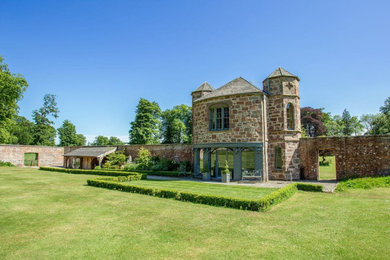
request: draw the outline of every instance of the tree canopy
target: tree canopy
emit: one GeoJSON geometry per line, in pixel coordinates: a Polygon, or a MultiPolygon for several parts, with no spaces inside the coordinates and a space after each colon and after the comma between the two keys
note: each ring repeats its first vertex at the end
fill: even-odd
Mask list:
{"type": "Polygon", "coordinates": [[[162,133],[163,143],[191,143],[192,137],[192,112],[191,107],[181,104],[183,105],[176,106],[172,109],[168,109],[163,112],[161,118],[162,116],[162,133]]]}
{"type": "Polygon", "coordinates": [[[91,145],[96,146],[105,146],[114,145],[114,146],[118,145],[122,145],[124,144],[119,138],[112,136],[110,138],[103,136],[100,135],[100,136],[95,137],[95,139],[92,143],[91,145]]]}
{"type": "Polygon", "coordinates": [[[136,111],[136,115],[135,119],[131,124],[131,128],[129,132],[130,142],[132,144],[155,144],[159,143],[161,134],[161,110],[159,106],[156,102],[151,102],[145,99],[141,98],[137,106],[136,111]]]}
{"type": "Polygon", "coordinates": [[[81,134],[77,134],[75,125],[70,122],[69,120],[65,120],[60,128],[57,129],[59,137],[60,142],[59,145],[62,146],[81,146],[85,145],[86,141],[86,140],[85,136],[81,134]]]}
{"type": "Polygon", "coordinates": [[[305,108],[301,108],[301,123],[303,127],[306,131],[307,136],[312,137],[323,135],[326,133],[326,128],[323,122],[324,115],[323,114],[321,110],[322,109],[315,109],[311,107],[303,107],[305,108]]]}
{"type": "Polygon", "coordinates": [[[33,111],[33,119],[35,123],[34,129],[33,140],[34,145],[45,145],[54,146],[55,144],[56,130],[53,126],[54,122],[49,119],[49,115],[55,118],[58,118],[59,109],[58,109],[56,100],[56,96],[51,94],[45,94],[43,101],[43,106],[39,109],[33,111]]]}

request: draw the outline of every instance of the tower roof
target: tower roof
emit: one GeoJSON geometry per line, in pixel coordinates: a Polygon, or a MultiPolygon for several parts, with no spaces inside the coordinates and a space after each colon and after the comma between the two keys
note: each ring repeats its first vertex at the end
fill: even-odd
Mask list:
{"type": "Polygon", "coordinates": [[[282,67],[278,67],[275,71],[268,76],[267,79],[271,78],[282,77],[280,76],[289,77],[294,77],[298,79],[299,80],[298,76],[292,74],[283,68],[282,67]]]}
{"type": "Polygon", "coordinates": [[[263,93],[260,89],[251,83],[241,77],[238,77],[210,93],[196,100],[197,101],[203,100],[216,97],[223,96],[238,94],[253,93],[263,93]]]}
{"type": "Polygon", "coordinates": [[[207,91],[214,91],[214,89],[209,83],[205,81],[205,82],[194,91],[193,90],[193,94],[194,92],[207,91]]]}

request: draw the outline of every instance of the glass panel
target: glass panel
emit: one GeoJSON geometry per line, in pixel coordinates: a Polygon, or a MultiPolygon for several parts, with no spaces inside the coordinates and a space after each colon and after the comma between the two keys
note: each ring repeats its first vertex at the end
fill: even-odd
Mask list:
{"type": "Polygon", "coordinates": [[[242,151],[242,171],[254,171],[255,169],[255,161],[254,150],[252,149],[246,149],[242,151]]]}
{"type": "Polygon", "coordinates": [[[224,109],[224,124],[223,128],[225,129],[229,129],[229,109],[230,108],[226,107],[224,109]]]}
{"type": "Polygon", "coordinates": [[[217,108],[216,111],[217,111],[216,113],[217,129],[221,129],[222,127],[222,108],[217,108]]]}

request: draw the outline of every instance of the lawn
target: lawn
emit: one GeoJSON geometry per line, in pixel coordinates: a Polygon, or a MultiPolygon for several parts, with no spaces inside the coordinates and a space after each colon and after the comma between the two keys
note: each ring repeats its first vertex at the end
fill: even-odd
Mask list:
{"type": "Polygon", "coordinates": [[[77,175],[54,172],[40,171],[34,169],[0,168],[0,259],[39,259],[56,258],[63,259],[76,258],[91,259],[102,258],[106,259],[119,258],[143,259],[148,258],[189,259],[249,258],[286,259],[389,259],[390,243],[390,189],[382,188],[367,190],[350,190],[333,194],[305,192],[299,191],[290,199],[278,205],[266,213],[245,211],[183,202],[173,200],[86,186],[86,181],[92,175],[77,175]]]}
{"type": "MultiPolygon", "coordinates": [[[[330,162],[329,163],[329,166],[319,166],[320,180],[335,180],[336,178],[336,169],[335,156],[325,156],[326,161],[330,162]]],[[[319,157],[319,160],[322,160],[322,157],[319,157]]]]}
{"type": "Polygon", "coordinates": [[[244,186],[229,186],[218,184],[212,184],[190,181],[182,181],[160,180],[143,180],[135,182],[128,182],[133,185],[141,186],[164,189],[174,190],[184,192],[192,192],[196,193],[214,195],[225,196],[235,198],[258,199],[265,196],[278,189],[268,188],[260,188],[244,186]]]}

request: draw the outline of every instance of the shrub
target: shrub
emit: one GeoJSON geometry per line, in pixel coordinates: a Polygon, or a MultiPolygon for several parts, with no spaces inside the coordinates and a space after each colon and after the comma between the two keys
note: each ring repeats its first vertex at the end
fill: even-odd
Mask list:
{"type": "Polygon", "coordinates": [[[136,161],[138,165],[138,169],[140,169],[145,170],[150,169],[151,163],[151,154],[149,150],[142,147],[141,147],[138,154],[138,157],[136,161]]]}
{"type": "Polygon", "coordinates": [[[308,191],[317,192],[322,192],[323,190],[323,186],[321,185],[316,184],[300,183],[295,184],[297,185],[298,190],[308,191]]]}
{"type": "Polygon", "coordinates": [[[107,160],[108,160],[103,166],[103,168],[112,169],[120,169],[124,165],[127,160],[127,158],[125,154],[121,151],[117,151],[117,152],[107,155],[107,160]]]}
{"type": "Polygon", "coordinates": [[[387,177],[372,177],[358,178],[354,178],[343,180],[339,182],[336,188],[336,191],[343,191],[349,189],[368,189],[380,187],[390,187],[390,176],[385,176],[387,177]]]}
{"type": "Polygon", "coordinates": [[[129,163],[125,165],[124,168],[125,171],[135,171],[137,169],[138,165],[135,163],[129,163]]]}
{"type": "Polygon", "coordinates": [[[103,169],[99,166],[95,166],[94,170],[100,170],[103,169]]]}
{"type": "Polygon", "coordinates": [[[319,164],[321,166],[330,166],[330,162],[328,161],[322,162],[324,161],[320,161],[319,164]]]}
{"type": "Polygon", "coordinates": [[[222,172],[222,174],[230,174],[228,162],[226,159],[225,162],[224,168],[222,172]]]}
{"type": "Polygon", "coordinates": [[[9,162],[5,162],[0,160],[0,167],[15,167],[15,165],[9,162]]]}

